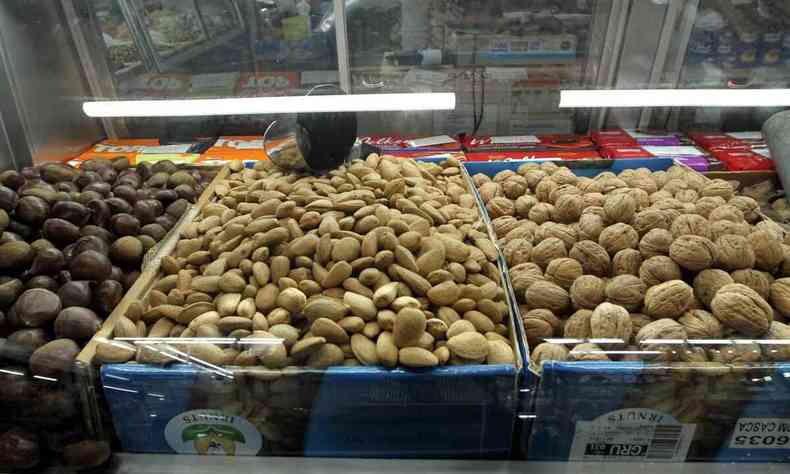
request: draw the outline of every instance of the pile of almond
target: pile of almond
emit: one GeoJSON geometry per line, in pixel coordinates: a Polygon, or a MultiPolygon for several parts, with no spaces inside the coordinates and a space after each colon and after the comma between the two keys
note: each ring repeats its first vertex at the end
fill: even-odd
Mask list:
{"type": "Polygon", "coordinates": [[[253,169],[237,169],[214,189],[218,199],[206,205],[197,220],[185,226],[173,255],[162,260],[162,277],[153,285],[145,303],[134,304],[115,326],[114,338],[177,338],[134,343],[114,340],[99,342],[96,359],[103,362],[165,363],[190,359],[221,366],[262,366],[275,369],[290,366],[325,367],[347,365],[424,367],[471,364],[514,364],[515,358],[510,336],[509,314],[497,261],[498,251],[484,230],[476,202],[458,162],[424,163],[373,154],[320,176],[287,174],[265,161],[253,169]]]}

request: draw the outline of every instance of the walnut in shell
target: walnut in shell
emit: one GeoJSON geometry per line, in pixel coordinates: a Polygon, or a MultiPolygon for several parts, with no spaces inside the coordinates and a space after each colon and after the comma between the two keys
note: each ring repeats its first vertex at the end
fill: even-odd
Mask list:
{"type": "Polygon", "coordinates": [[[773,320],[773,310],[770,306],[757,292],[742,284],[734,283],[723,287],[717,292],[711,303],[711,309],[715,317],[724,325],[750,337],[764,336],[773,320]]]}
{"type": "Polygon", "coordinates": [[[747,196],[735,196],[728,201],[727,204],[731,205],[741,210],[747,222],[756,222],[760,217],[760,207],[758,202],[752,198],[747,196]]]}
{"type": "Polygon", "coordinates": [[[478,187],[478,192],[480,196],[484,203],[488,203],[493,199],[501,195],[501,188],[499,184],[494,182],[486,182],[478,187]]]}
{"type": "Polygon", "coordinates": [[[575,280],[583,275],[583,270],[581,264],[574,259],[565,257],[566,258],[557,258],[549,262],[546,268],[545,275],[546,279],[555,283],[567,290],[570,289],[575,280]]]}
{"type": "Polygon", "coordinates": [[[537,281],[527,288],[525,295],[525,300],[528,306],[533,309],[547,309],[551,311],[555,314],[563,314],[570,306],[570,298],[568,292],[557,284],[547,281],[537,281]]]}
{"type": "Polygon", "coordinates": [[[548,203],[544,202],[540,202],[531,208],[528,215],[528,218],[535,223],[540,224],[550,221],[554,212],[554,206],[548,203]]]}
{"type": "Polygon", "coordinates": [[[510,269],[511,282],[517,295],[523,295],[527,288],[536,282],[545,280],[542,269],[536,264],[530,262],[516,265],[510,269]]]}
{"type": "Polygon", "coordinates": [[[555,190],[559,187],[558,183],[549,178],[547,178],[540,181],[537,185],[535,189],[535,194],[538,200],[545,203],[551,203],[550,198],[551,192],[555,190]]]}
{"type": "Polygon", "coordinates": [[[603,206],[606,216],[607,223],[624,223],[629,224],[633,220],[637,207],[637,203],[630,194],[623,193],[611,194],[607,195],[603,206]]]}
{"type": "Polygon", "coordinates": [[[497,173],[496,173],[493,179],[493,181],[497,183],[501,183],[512,177],[516,175],[516,173],[511,170],[503,170],[497,173]]]}
{"type": "Polygon", "coordinates": [[[630,311],[635,311],[641,307],[645,296],[646,286],[642,280],[635,276],[627,274],[614,277],[607,283],[605,291],[606,299],[610,302],[621,306],[630,311]]]}
{"type": "Polygon", "coordinates": [[[773,306],[782,315],[786,317],[790,317],[790,278],[781,278],[774,281],[770,288],[770,300],[773,306]]]}
{"type": "Polygon", "coordinates": [[[670,246],[674,240],[674,238],[671,232],[662,228],[657,228],[649,231],[641,238],[639,245],[639,250],[644,259],[659,255],[668,255],[670,246]]]}
{"type": "Polygon", "coordinates": [[[686,311],[678,320],[678,321],[685,329],[689,339],[719,339],[723,337],[723,328],[720,322],[710,312],[699,309],[686,311]]]}
{"type": "Polygon", "coordinates": [[[702,189],[701,194],[706,197],[713,196],[718,196],[727,201],[733,197],[734,191],[732,187],[727,181],[719,179],[715,179],[706,184],[702,189]]]}
{"type": "Polygon", "coordinates": [[[632,326],[632,338],[635,338],[636,334],[641,330],[641,328],[650,323],[653,322],[653,319],[646,315],[641,313],[631,313],[630,315],[632,326]]]}
{"type": "Polygon", "coordinates": [[[591,325],[590,321],[592,314],[592,310],[586,309],[579,309],[570,316],[565,322],[563,329],[563,335],[565,338],[578,339],[586,339],[591,337],[591,325]]]}
{"type": "Polygon", "coordinates": [[[514,202],[506,197],[503,197],[495,197],[489,200],[486,204],[486,208],[492,219],[503,216],[513,216],[515,213],[515,206],[514,202]]]}
{"type": "Polygon", "coordinates": [[[716,247],[709,239],[695,235],[683,235],[676,238],[670,246],[669,256],[679,265],[688,270],[695,271],[699,271],[712,267],[716,260],[716,247]]]}
{"type": "Polygon", "coordinates": [[[521,225],[521,222],[513,216],[502,216],[492,220],[492,226],[497,238],[503,238],[507,233],[521,225]]]}
{"type": "Polygon", "coordinates": [[[544,342],[534,347],[530,356],[530,366],[539,374],[542,370],[543,361],[564,361],[568,360],[569,352],[568,348],[563,345],[544,342]]]}
{"type": "Polygon", "coordinates": [[[581,215],[584,204],[581,196],[573,194],[564,194],[556,198],[553,217],[557,222],[566,223],[576,222],[581,215]]]}
{"type": "Polygon", "coordinates": [[[714,241],[723,236],[728,234],[746,236],[750,234],[752,230],[750,225],[745,222],[735,222],[724,220],[720,220],[711,222],[711,233],[714,241]]]}
{"type": "Polygon", "coordinates": [[[502,251],[509,266],[512,267],[524,263],[529,262],[531,258],[532,245],[527,239],[513,239],[506,243],[502,251]]]}
{"type": "Polygon", "coordinates": [[[697,191],[693,189],[686,189],[678,191],[675,195],[675,199],[681,202],[686,203],[695,203],[699,197],[697,191]]]}
{"type": "Polygon", "coordinates": [[[722,236],[716,240],[716,244],[717,266],[729,270],[747,269],[753,267],[755,263],[755,255],[750,242],[746,237],[732,234],[728,234],[722,236]]]}
{"type": "Polygon", "coordinates": [[[652,229],[664,229],[669,230],[672,222],[672,218],[670,214],[663,210],[655,209],[645,209],[634,216],[633,227],[639,235],[644,235],[652,229]]]}
{"type": "Polygon", "coordinates": [[[707,307],[709,307],[712,300],[718,290],[722,287],[729,284],[734,283],[734,281],[730,275],[723,270],[715,269],[706,269],[697,274],[693,282],[694,293],[697,299],[707,307]]]}
{"type": "MultiPolygon", "coordinates": [[[[549,197],[548,201],[556,205],[560,197],[567,195],[572,195],[581,196],[582,192],[580,189],[573,185],[567,184],[562,184],[554,189],[549,193],[549,197]]],[[[551,179],[554,180],[554,175],[551,179]]]]}
{"type": "Polygon", "coordinates": [[[669,318],[673,319],[677,318],[684,313],[693,301],[693,289],[682,280],[671,280],[651,287],[646,291],[644,302],[644,313],[654,318],[669,318]]]}
{"type": "Polygon", "coordinates": [[[762,351],[759,345],[754,343],[749,343],[745,341],[741,343],[724,345],[709,350],[708,355],[711,361],[726,364],[739,364],[759,362],[762,358],[762,351]]]}
{"type": "Polygon", "coordinates": [[[528,312],[522,316],[523,323],[528,343],[530,347],[535,347],[546,339],[551,338],[554,334],[554,326],[549,319],[557,319],[549,310],[543,309],[535,309],[528,312]]]}
{"type": "Polygon", "coordinates": [[[545,239],[553,237],[563,241],[567,250],[570,250],[577,241],[578,237],[577,231],[572,226],[556,223],[545,223],[543,229],[541,239],[545,239]]]}
{"type": "Polygon", "coordinates": [[[738,223],[744,221],[744,217],[741,210],[733,206],[727,204],[718,207],[710,212],[708,219],[711,221],[726,220],[738,223]]]}
{"type": "Polygon", "coordinates": [[[506,233],[502,240],[506,243],[512,240],[517,239],[523,239],[529,241],[530,243],[534,242],[534,234],[538,226],[534,222],[528,221],[521,221],[520,225],[506,233]]]}
{"type": "Polygon", "coordinates": [[[683,214],[675,219],[671,225],[670,230],[675,238],[685,235],[695,235],[711,239],[710,224],[706,218],[696,214],[683,214]]]}
{"type": "Polygon", "coordinates": [[[668,256],[656,256],[649,258],[643,262],[639,272],[640,277],[648,287],[651,287],[667,281],[682,279],[682,272],[680,266],[668,256]]]}
{"type": "Polygon", "coordinates": [[[629,274],[636,276],[642,263],[642,255],[638,250],[632,249],[623,249],[615,254],[612,260],[612,268],[611,272],[613,276],[629,274]]]}
{"type": "Polygon", "coordinates": [[[523,218],[527,218],[530,210],[539,202],[534,196],[528,195],[523,195],[518,197],[515,201],[515,212],[518,217],[523,218]]]}
{"type": "Polygon", "coordinates": [[[613,339],[620,339],[624,344],[629,342],[631,338],[632,330],[631,318],[627,310],[621,306],[609,303],[602,303],[593,311],[590,320],[592,338],[613,339]]]}
{"type": "Polygon", "coordinates": [[[764,220],[754,225],[754,231],[766,231],[774,235],[778,239],[784,242],[786,238],[787,234],[784,230],[782,226],[777,223],[773,221],[768,220],[764,220]]]}
{"type": "Polygon", "coordinates": [[[784,251],[782,247],[782,241],[773,234],[767,231],[762,230],[753,232],[748,237],[755,255],[755,267],[770,272],[775,270],[784,261],[784,251]]]}
{"type": "Polygon", "coordinates": [[[598,242],[610,255],[614,255],[618,251],[628,248],[637,248],[639,240],[639,235],[630,225],[622,223],[617,223],[604,228],[600,235],[598,242]]]}
{"type": "Polygon", "coordinates": [[[501,183],[503,195],[511,200],[515,200],[526,192],[528,184],[525,178],[519,175],[515,175],[508,178],[501,183]]]}
{"type": "Polygon", "coordinates": [[[530,188],[535,189],[540,182],[549,175],[544,171],[539,169],[533,169],[524,172],[523,175],[527,181],[530,188]]]}
{"type": "Polygon", "coordinates": [[[743,269],[732,272],[731,276],[734,283],[739,283],[747,286],[754,290],[765,300],[769,300],[771,292],[771,287],[774,282],[774,279],[771,274],[762,271],[750,269],[743,269]]]}
{"type": "Polygon", "coordinates": [[[592,207],[599,207],[603,208],[603,205],[605,201],[605,197],[603,194],[596,192],[588,192],[582,196],[584,205],[585,208],[592,207]]]}
{"type": "Polygon", "coordinates": [[[568,254],[568,256],[577,260],[581,264],[585,274],[590,274],[602,277],[608,276],[610,269],[610,257],[606,250],[598,244],[592,241],[586,240],[576,243],[568,254]]]}
{"type": "Polygon", "coordinates": [[[787,340],[788,343],[782,344],[774,344],[765,346],[765,355],[771,360],[779,362],[785,362],[790,361],[790,327],[786,324],[775,321],[773,321],[770,326],[768,331],[766,334],[766,338],[772,340],[787,340]]]}
{"type": "Polygon", "coordinates": [[[577,345],[570,351],[568,360],[577,361],[606,361],[610,360],[605,351],[598,345],[591,343],[583,343],[577,345]]]}
{"type": "Polygon", "coordinates": [[[605,300],[605,293],[606,283],[600,278],[593,275],[583,275],[574,281],[570,288],[570,297],[575,309],[593,309],[605,300]]]}
{"type": "Polygon", "coordinates": [[[695,212],[703,217],[708,218],[711,212],[715,209],[727,203],[722,197],[716,196],[713,197],[704,197],[699,199],[695,204],[695,212]]]}
{"type": "Polygon", "coordinates": [[[583,214],[579,220],[578,227],[578,232],[580,240],[588,240],[597,241],[601,232],[604,228],[604,221],[600,216],[593,214],[583,214]]]}
{"type": "Polygon", "coordinates": [[[642,327],[636,335],[635,340],[641,350],[646,351],[643,360],[664,361],[674,360],[683,346],[674,342],[687,339],[687,335],[684,327],[676,321],[672,319],[665,318],[656,320],[642,327]],[[670,343],[650,342],[661,339],[673,340],[670,343]]]}
{"type": "Polygon", "coordinates": [[[567,257],[568,255],[564,242],[557,238],[552,237],[544,239],[533,248],[531,257],[533,262],[545,269],[551,261],[557,258],[567,257]]]}

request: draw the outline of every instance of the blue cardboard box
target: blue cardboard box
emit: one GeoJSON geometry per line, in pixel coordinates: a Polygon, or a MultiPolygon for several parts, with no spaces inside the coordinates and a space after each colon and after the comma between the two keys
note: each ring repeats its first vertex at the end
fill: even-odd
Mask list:
{"type": "Polygon", "coordinates": [[[519,404],[518,388],[523,371],[521,332],[516,323],[517,311],[511,305],[509,318],[517,365],[483,365],[449,366],[418,370],[388,369],[377,367],[334,367],[324,370],[291,367],[281,370],[245,367],[216,367],[198,362],[161,366],[134,364],[108,364],[101,367],[101,384],[123,450],[136,453],[336,456],[340,457],[431,458],[510,458],[512,449],[515,419],[519,404]]]}

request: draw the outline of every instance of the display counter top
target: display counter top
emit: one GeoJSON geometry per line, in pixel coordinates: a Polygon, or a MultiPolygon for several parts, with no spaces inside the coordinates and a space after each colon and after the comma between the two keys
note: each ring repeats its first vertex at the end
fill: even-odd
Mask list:
{"type": "MultiPolygon", "coordinates": [[[[238,474],[266,472],[270,474],[310,473],[333,474],[364,473],[387,474],[399,474],[405,472],[429,472],[433,474],[483,473],[490,474],[530,473],[535,474],[596,474],[604,472],[608,474],[630,474],[637,470],[644,474],[734,474],[744,471],[744,465],[731,463],[641,463],[637,466],[632,463],[580,463],[500,461],[448,460],[406,460],[266,457],[234,457],[147,455],[117,454],[114,469],[107,471],[119,474],[210,474],[229,469],[238,474]]],[[[783,464],[754,463],[748,465],[748,472],[755,474],[769,474],[786,472],[787,466],[783,464]]]]}

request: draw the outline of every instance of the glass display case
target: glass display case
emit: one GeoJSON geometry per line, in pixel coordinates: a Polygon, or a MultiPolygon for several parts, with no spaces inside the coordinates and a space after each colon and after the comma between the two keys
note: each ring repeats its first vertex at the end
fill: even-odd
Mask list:
{"type": "Polygon", "coordinates": [[[790,6],[776,0],[63,0],[51,2],[0,1],[0,181],[0,472],[172,472],[289,470],[570,471],[785,472],[790,453],[790,212],[783,185],[790,182],[790,6]]]}

